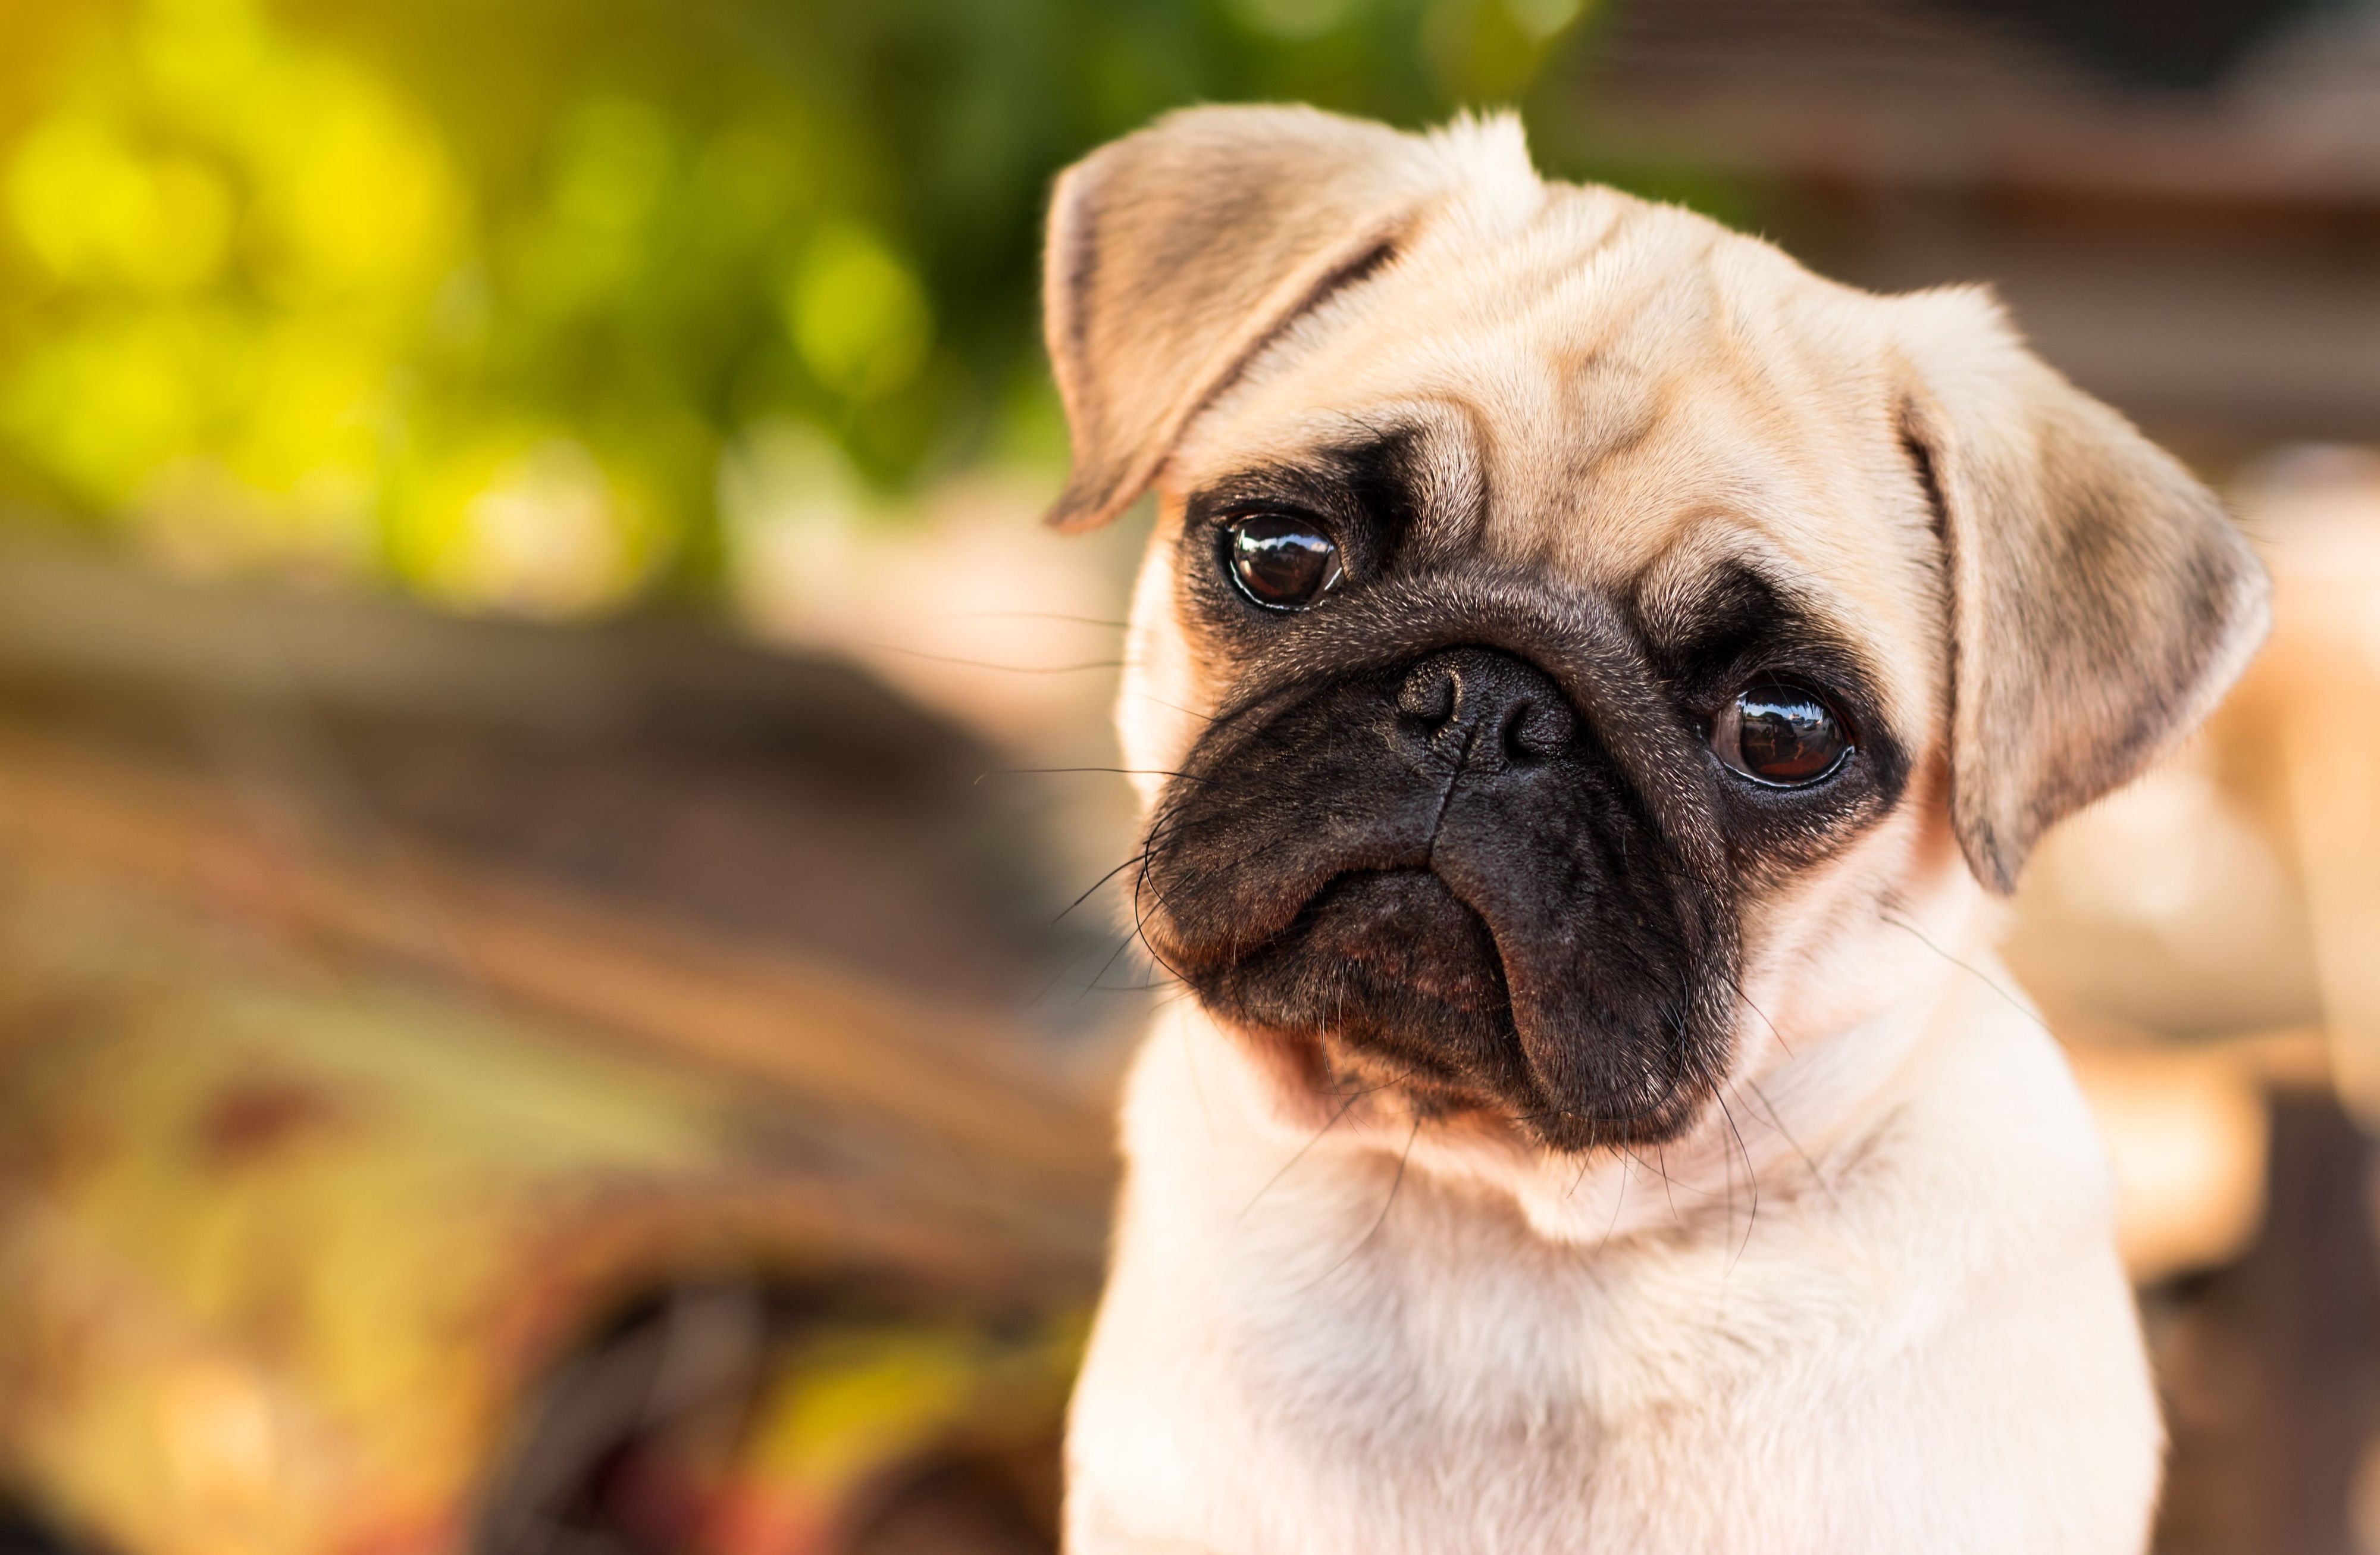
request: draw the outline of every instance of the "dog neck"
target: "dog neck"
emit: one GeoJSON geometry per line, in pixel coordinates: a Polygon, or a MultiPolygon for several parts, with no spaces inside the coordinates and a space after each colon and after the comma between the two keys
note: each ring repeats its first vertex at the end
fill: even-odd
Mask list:
{"type": "Polygon", "coordinates": [[[1987,946],[1993,913],[1979,892],[1963,882],[1894,911],[1867,948],[1866,986],[1891,993],[1854,1008],[1848,1017],[1794,985],[1818,975],[1799,958],[1779,958],[1792,968],[1748,980],[1738,1058],[1727,1081],[1685,1132],[1662,1143],[1558,1153],[1539,1149],[1492,1121],[1424,1120],[1373,1106],[1366,1095],[1300,1094],[1253,1044],[1185,1000],[1160,1017],[1127,1112],[1128,1136],[1171,1135],[1211,1172],[1199,1196],[1217,1208],[1236,1193],[1235,1220],[1270,1215],[1311,1197],[1305,1189],[1328,1180],[1331,1192],[1376,1218],[1398,1199],[1463,1198],[1516,1208],[1536,1240],[1597,1250],[1641,1236],[1742,1239],[1759,1219],[1830,1190],[1830,1181],[1894,1120],[1890,1099],[1953,1006],[2033,1022],[1987,946]]]}

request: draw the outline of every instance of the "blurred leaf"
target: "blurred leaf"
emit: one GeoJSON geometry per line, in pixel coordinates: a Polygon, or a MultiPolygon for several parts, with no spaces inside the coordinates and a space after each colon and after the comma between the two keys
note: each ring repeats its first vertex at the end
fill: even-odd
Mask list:
{"type": "Polygon", "coordinates": [[[823,385],[853,400],[873,400],[911,382],[921,369],[932,340],[931,319],[922,287],[909,267],[869,231],[847,221],[825,225],[813,237],[789,287],[785,306],[788,323],[805,363],[823,385]]]}
{"type": "Polygon", "coordinates": [[[1061,444],[1038,344],[1036,241],[1049,179],[1087,148],[1183,103],[1293,97],[1410,125],[1527,92],[1580,19],[1575,0],[50,0],[0,23],[0,488],[87,519],[187,565],[381,574],[457,606],[564,613],[615,608],[654,590],[708,595],[719,587],[721,455],[754,426],[807,425],[882,493],[974,457],[1053,457],[1061,444]]]}

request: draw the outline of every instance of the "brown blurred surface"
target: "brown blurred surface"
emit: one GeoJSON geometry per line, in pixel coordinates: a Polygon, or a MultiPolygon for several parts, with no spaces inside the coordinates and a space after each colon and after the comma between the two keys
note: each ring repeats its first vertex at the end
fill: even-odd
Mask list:
{"type": "Polygon", "coordinates": [[[1992,284],[2052,364],[2198,459],[2225,466],[2281,440],[2380,438],[2380,29],[2368,4],[2246,6],[2242,33],[2206,80],[2174,83],[2082,47],[2056,23],[2104,27],[2152,54],[2211,8],[1876,0],[1634,0],[1615,7],[1577,65],[1567,133],[1599,164],[1695,191],[1726,188],[1744,218],[1828,275],[1888,291],[1971,280],[1992,284]]]}
{"type": "Polygon", "coordinates": [[[1109,1178],[1108,1123],[1076,1030],[1036,1027],[1016,990],[1078,948],[1050,933],[1032,883],[999,873],[1017,821],[975,784],[981,747],[849,671],[756,654],[685,634],[507,632],[385,609],[172,589],[63,558],[17,558],[0,589],[42,601],[0,626],[0,1253],[11,1313],[0,1330],[0,1477],[30,1490],[59,1527],[129,1551],[719,1550],[888,1548],[871,1526],[1047,1539],[1047,1468],[1077,1312],[1096,1282],[1109,1178]]]}

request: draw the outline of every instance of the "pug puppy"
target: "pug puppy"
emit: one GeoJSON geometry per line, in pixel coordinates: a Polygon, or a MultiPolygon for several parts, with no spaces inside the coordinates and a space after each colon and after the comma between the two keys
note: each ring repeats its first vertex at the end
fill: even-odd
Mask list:
{"type": "Polygon", "coordinates": [[[2221,505],[2173,459],[2032,356],[1985,292],[1858,293],[1686,211],[1539,178],[1508,117],[1416,137],[1295,107],[1184,112],[1091,155],[1059,180],[1047,235],[1047,337],[1075,445],[1054,523],[1087,529],[1155,488],[1158,519],[1133,606],[1120,725],[1148,816],[1133,901],[1149,952],[1189,992],[1160,1016],[1129,1079],[1112,1270],[1069,1420],[1068,1549],[1242,1555],[1502,1552],[2117,1552],[2143,1548],[2157,1483],[2161,1433],[2094,1131],[2060,1052],[1991,957],[1995,909],[2046,827],[2133,775],[2205,715],[2265,630],[2265,581],[2221,505]]]}

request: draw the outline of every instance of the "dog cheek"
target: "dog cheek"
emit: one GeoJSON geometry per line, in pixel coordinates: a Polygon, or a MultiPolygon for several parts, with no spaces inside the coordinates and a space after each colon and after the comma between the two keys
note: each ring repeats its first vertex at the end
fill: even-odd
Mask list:
{"type": "Polygon", "coordinates": [[[1899,948],[1881,938],[1873,893],[1884,878],[1854,865],[1798,884],[1746,917],[1742,997],[1735,1019],[1737,1040],[1730,1080],[1757,1083],[1775,1066],[1886,1006],[1881,990],[1900,986],[1899,948]]]}
{"type": "Polygon", "coordinates": [[[1901,807],[1838,857],[1765,898],[1745,916],[1743,988],[1750,1007],[1740,1019],[1737,1077],[1756,1079],[1771,1064],[1835,1033],[1860,1026],[1918,996],[1925,986],[1951,968],[1935,945],[1964,942],[1950,925],[1961,920],[1960,903],[1982,901],[1936,796],[1929,805],[1919,784],[1901,807]]]}
{"type": "Polygon", "coordinates": [[[1179,618],[1172,560],[1174,546],[1162,526],[1146,555],[1135,587],[1116,711],[1123,763],[1145,809],[1155,807],[1169,772],[1179,769],[1207,723],[1214,694],[1197,670],[1195,652],[1179,618]]]}

